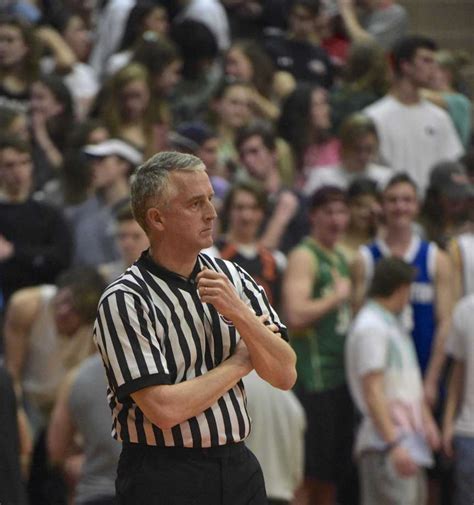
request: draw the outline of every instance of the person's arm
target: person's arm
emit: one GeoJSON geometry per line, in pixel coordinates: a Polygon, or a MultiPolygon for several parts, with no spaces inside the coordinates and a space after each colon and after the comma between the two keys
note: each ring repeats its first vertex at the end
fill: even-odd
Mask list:
{"type": "Polygon", "coordinates": [[[362,254],[359,252],[351,265],[352,293],[351,302],[353,313],[355,314],[359,311],[363,304],[366,296],[366,279],[365,266],[362,254]]]}
{"type": "Polygon", "coordinates": [[[150,386],[130,394],[134,401],[152,423],[162,429],[168,429],[200,414],[213,405],[243,377],[253,369],[250,359],[249,354],[244,341],[239,341],[234,354],[215,368],[203,375],[177,384],[150,386]]]}
{"type": "Polygon", "coordinates": [[[5,317],[4,335],[5,349],[5,362],[14,382],[17,395],[21,394],[21,382],[22,372],[28,351],[29,343],[29,334],[34,320],[37,315],[40,304],[40,293],[39,288],[27,288],[18,291],[13,295],[8,304],[5,317]]]}
{"type": "Polygon", "coordinates": [[[211,303],[220,314],[231,321],[247,346],[252,364],[259,376],[273,386],[285,390],[291,389],[296,380],[296,356],[290,345],[268,328],[238,294],[236,289],[226,275],[204,268],[197,276],[198,288],[202,303],[211,303]]]}
{"type": "Polygon", "coordinates": [[[452,239],[448,245],[448,253],[451,261],[453,278],[453,295],[454,301],[458,301],[463,295],[463,260],[459,244],[456,239],[452,239]]]}
{"type": "Polygon", "coordinates": [[[293,193],[291,191],[285,190],[278,195],[278,201],[272,214],[262,234],[260,241],[263,246],[271,250],[278,249],[283,236],[291,220],[298,211],[299,207],[298,197],[293,193]]]}
{"type": "Polygon", "coordinates": [[[455,359],[448,383],[448,390],[444,413],[443,419],[442,438],[442,444],[445,454],[449,457],[453,457],[452,437],[453,439],[455,417],[460,403],[464,385],[465,367],[464,362],[457,359],[455,359]]]}
{"type": "Polygon", "coordinates": [[[433,408],[437,399],[439,378],[445,362],[445,345],[447,336],[450,328],[453,305],[452,280],[452,271],[449,259],[445,252],[438,250],[436,254],[435,295],[436,328],[431,351],[431,355],[426,372],[424,382],[425,397],[429,405],[433,408]]]}
{"type": "Polygon", "coordinates": [[[49,26],[42,26],[36,29],[35,34],[47,48],[51,51],[55,64],[55,70],[60,74],[69,73],[77,61],[75,54],[60,34],[53,28],[49,26]]]}
{"type": "Polygon", "coordinates": [[[312,296],[314,282],[317,275],[315,262],[311,253],[303,248],[297,248],[290,254],[283,284],[283,301],[288,320],[289,326],[294,329],[304,329],[335,309],[348,300],[350,293],[350,280],[340,276],[334,271],[334,290],[322,297],[317,299],[312,296]]]}
{"type": "Polygon", "coordinates": [[[353,0],[338,0],[339,12],[349,36],[353,42],[362,42],[373,41],[375,40],[370,33],[363,28],[360,23],[357,14],[354,2],[353,0]]]}
{"type": "Polygon", "coordinates": [[[364,398],[368,409],[369,414],[381,438],[386,442],[389,449],[389,454],[392,461],[398,474],[403,477],[408,477],[415,474],[418,468],[406,449],[399,444],[395,427],[390,415],[384,391],[384,371],[373,371],[362,376],[362,386],[364,398]]]}

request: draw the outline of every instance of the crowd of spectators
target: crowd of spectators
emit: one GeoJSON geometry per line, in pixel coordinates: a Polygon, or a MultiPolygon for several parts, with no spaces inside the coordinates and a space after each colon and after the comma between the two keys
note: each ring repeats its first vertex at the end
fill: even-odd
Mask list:
{"type": "Polygon", "coordinates": [[[465,505],[474,503],[474,155],[471,95],[461,69],[469,60],[467,53],[450,51],[410,27],[408,12],[393,0],[7,0],[0,3],[0,495],[1,504],[113,504],[117,444],[109,436],[104,379],[90,329],[101,292],[148,248],[148,240],[129,207],[130,182],[134,169],[156,152],[171,150],[194,154],[204,161],[214,189],[217,214],[213,247],[205,252],[238,263],[255,278],[287,325],[298,360],[298,380],[293,392],[275,392],[254,374],[246,380],[254,431],[249,442],[263,464],[270,503],[302,505],[368,504],[465,505]]]}

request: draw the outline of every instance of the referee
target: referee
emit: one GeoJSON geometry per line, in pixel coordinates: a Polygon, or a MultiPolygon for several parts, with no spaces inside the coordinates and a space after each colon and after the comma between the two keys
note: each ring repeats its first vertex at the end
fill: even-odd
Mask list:
{"type": "Polygon", "coordinates": [[[248,274],[234,263],[209,257],[199,251],[212,245],[212,227],[216,214],[212,203],[213,191],[203,163],[194,156],[172,152],[164,152],[154,156],[137,169],[132,186],[132,206],[135,218],[147,233],[151,246],[125,274],[107,288],[100,302],[94,333],[106,370],[108,381],[108,396],[113,418],[113,436],[123,443],[116,480],[117,497],[119,505],[241,505],[258,505],[266,503],[265,487],[258,461],[243,443],[250,431],[250,419],[247,412],[245,391],[241,379],[253,369],[274,387],[290,389],[296,378],[294,353],[286,341],[286,331],[262,290],[248,274]]]}

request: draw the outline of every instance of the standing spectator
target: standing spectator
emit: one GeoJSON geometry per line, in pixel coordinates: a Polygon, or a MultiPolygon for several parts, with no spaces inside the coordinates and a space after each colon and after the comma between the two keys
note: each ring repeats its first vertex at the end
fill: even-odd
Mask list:
{"type": "Polygon", "coordinates": [[[54,282],[57,275],[69,265],[71,254],[71,234],[63,215],[56,209],[46,204],[36,201],[31,197],[33,186],[33,167],[30,148],[24,141],[6,137],[0,140],[0,192],[2,196],[0,203],[0,289],[5,303],[16,290],[23,287],[54,282]]]}
{"type": "Polygon", "coordinates": [[[103,364],[98,352],[86,359],[77,368],[70,372],[63,384],[57,398],[48,428],[47,443],[50,464],[62,469],[71,485],[75,505],[116,505],[114,483],[120,452],[120,445],[110,435],[110,416],[108,406],[103,394],[98,393],[107,390],[103,364]],[[78,436],[82,439],[78,454],[70,453],[78,436]]]}
{"type": "Polygon", "coordinates": [[[78,265],[92,265],[97,266],[120,258],[115,241],[116,213],[119,208],[129,200],[129,178],[135,166],[141,162],[142,154],[125,142],[117,139],[108,139],[101,143],[84,147],[83,152],[89,157],[92,168],[92,175],[94,194],[81,204],[67,209],[67,214],[73,230],[74,242],[74,253],[73,264],[78,265]]]}
{"type": "Polygon", "coordinates": [[[408,28],[408,16],[405,8],[397,2],[393,0],[338,0],[339,11],[349,36],[353,42],[359,42],[374,41],[388,52],[392,49],[399,39],[405,36],[408,28]],[[359,16],[356,9],[356,5],[361,7],[361,15],[359,16]]]}
{"type": "Polygon", "coordinates": [[[296,166],[300,173],[303,180],[308,177],[310,172],[324,166],[337,164],[340,159],[340,141],[331,134],[331,113],[327,90],[323,88],[310,85],[299,85],[284,101],[278,124],[279,133],[291,146],[296,162],[296,166]]]}
{"type": "Polygon", "coordinates": [[[453,357],[454,361],[449,382],[448,394],[445,409],[443,427],[443,447],[446,454],[454,459],[455,505],[471,505],[474,501],[474,357],[474,295],[472,294],[462,299],[456,306],[453,315],[453,325],[451,338],[448,340],[447,353],[453,357]]]}
{"type": "Polygon", "coordinates": [[[311,228],[310,236],[305,239],[290,253],[283,288],[283,300],[292,338],[292,344],[296,352],[298,378],[296,391],[305,409],[308,421],[305,446],[306,461],[304,491],[309,504],[333,505],[350,469],[353,430],[355,421],[352,404],[346,383],[344,360],[344,345],[351,317],[349,302],[351,287],[347,262],[338,247],[338,243],[348,224],[348,212],[345,192],[337,187],[327,186],[316,191],[312,197],[310,206],[311,228]]]}
{"type": "Polygon", "coordinates": [[[296,490],[302,482],[304,473],[304,437],[306,426],[306,421],[304,409],[292,391],[283,391],[273,387],[260,378],[256,372],[252,371],[243,381],[246,388],[249,412],[252,419],[252,429],[251,433],[246,441],[246,445],[255,453],[262,467],[268,499],[268,505],[291,505],[296,490]]]}
{"type": "Polygon", "coordinates": [[[282,274],[286,265],[286,259],[280,251],[268,249],[260,243],[259,238],[260,229],[264,219],[267,205],[267,196],[265,190],[256,184],[249,181],[234,184],[227,195],[222,210],[222,228],[223,232],[216,241],[214,246],[218,252],[217,256],[234,262],[246,270],[265,291],[271,305],[278,310],[280,306],[282,274]]]}
{"type": "Polygon", "coordinates": [[[401,40],[393,50],[394,73],[394,82],[390,93],[364,110],[375,121],[380,141],[380,153],[385,163],[397,172],[408,172],[415,181],[421,193],[425,192],[428,182],[430,170],[437,162],[457,159],[463,152],[463,148],[449,116],[446,112],[421,97],[420,90],[429,86],[434,76],[436,44],[431,40],[420,36],[411,36],[401,40]]]}
{"type": "Polygon", "coordinates": [[[376,266],[369,293],[370,299],[357,316],[350,331],[346,347],[347,374],[352,396],[362,416],[362,421],[358,430],[355,451],[359,467],[362,501],[363,505],[398,504],[426,504],[426,478],[422,468],[433,464],[431,450],[439,447],[439,433],[424,398],[422,382],[412,341],[396,317],[402,312],[410,297],[410,285],[416,274],[414,268],[399,258],[384,258],[376,266]]]}
{"type": "Polygon", "coordinates": [[[278,164],[275,136],[272,131],[263,125],[257,123],[240,130],[236,140],[236,144],[242,164],[250,176],[262,184],[269,198],[269,204],[260,239],[262,245],[272,250],[277,249],[286,253],[302,239],[308,231],[307,205],[306,200],[302,195],[286,186],[278,168],[278,164]]]}
{"type": "Polygon", "coordinates": [[[398,174],[391,179],[382,194],[382,209],[384,221],[384,227],[378,238],[370,244],[361,248],[360,256],[355,265],[355,287],[356,305],[360,308],[367,288],[373,275],[375,266],[382,258],[391,256],[402,258],[418,270],[410,291],[410,302],[403,314],[403,322],[407,331],[412,334],[420,367],[424,380],[425,397],[432,408],[436,406],[441,375],[445,359],[444,349],[446,336],[449,329],[452,300],[452,283],[450,263],[446,253],[438,248],[435,243],[422,240],[415,232],[413,227],[419,206],[416,185],[407,174],[398,174]]]}
{"type": "Polygon", "coordinates": [[[367,178],[375,182],[379,188],[383,188],[393,174],[390,168],[374,163],[378,150],[378,137],[376,128],[371,119],[361,113],[356,113],[346,119],[342,125],[339,136],[341,144],[341,160],[339,164],[323,167],[309,171],[303,189],[304,194],[312,194],[317,188],[327,185],[334,185],[346,190],[353,181],[362,178],[367,178]]]}
{"type": "Polygon", "coordinates": [[[461,69],[469,63],[469,57],[462,52],[458,53],[453,53],[447,50],[437,51],[435,58],[436,62],[435,76],[431,88],[422,90],[422,96],[446,110],[450,116],[456,129],[463,146],[467,148],[471,142],[472,120],[472,105],[471,101],[462,91],[462,86],[461,69]]]}

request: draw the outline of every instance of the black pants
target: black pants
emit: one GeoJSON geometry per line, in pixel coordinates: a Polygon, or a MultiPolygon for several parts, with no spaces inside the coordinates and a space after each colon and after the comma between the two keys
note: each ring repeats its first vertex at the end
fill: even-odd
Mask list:
{"type": "Polygon", "coordinates": [[[207,449],[161,448],[135,444],[124,444],[118,466],[116,486],[118,505],[135,505],[139,504],[156,505],[267,505],[263,475],[257,459],[243,443],[207,449]]]}

